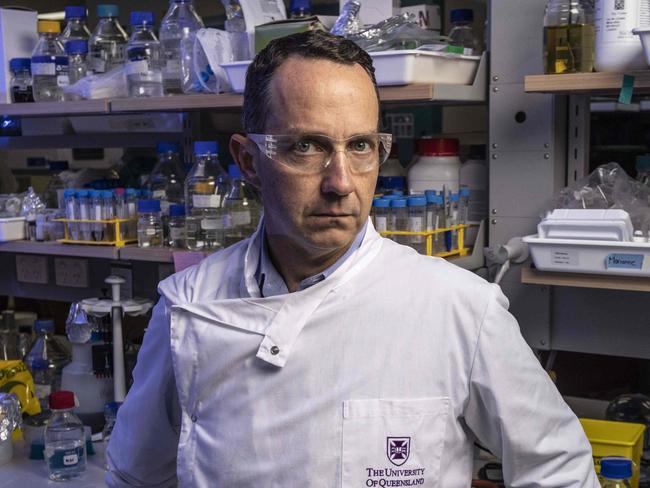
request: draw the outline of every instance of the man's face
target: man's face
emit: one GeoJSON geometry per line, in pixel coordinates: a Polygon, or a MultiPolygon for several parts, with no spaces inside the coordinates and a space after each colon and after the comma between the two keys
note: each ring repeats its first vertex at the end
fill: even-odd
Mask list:
{"type": "MultiPolygon", "coordinates": [[[[265,213],[266,230],[269,235],[284,238],[311,254],[318,255],[336,251],[350,244],[367,220],[377,179],[378,167],[361,174],[351,172],[344,151],[337,151],[328,167],[318,174],[307,174],[270,160],[258,151],[253,159],[260,184],[265,213]]],[[[360,65],[344,65],[325,60],[311,60],[295,56],[286,60],[274,74],[269,87],[269,113],[265,129],[267,134],[322,134],[335,139],[345,139],[355,135],[376,132],[379,106],[372,81],[360,65]]]]}

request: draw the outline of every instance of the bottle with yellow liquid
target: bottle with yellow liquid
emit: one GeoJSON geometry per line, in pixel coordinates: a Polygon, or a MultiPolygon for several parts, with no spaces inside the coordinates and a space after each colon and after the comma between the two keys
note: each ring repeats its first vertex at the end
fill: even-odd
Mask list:
{"type": "Polygon", "coordinates": [[[554,74],[584,72],[593,72],[594,60],[595,30],[593,4],[592,0],[549,0],[546,7],[544,23],[544,70],[546,74],[554,74]]]}

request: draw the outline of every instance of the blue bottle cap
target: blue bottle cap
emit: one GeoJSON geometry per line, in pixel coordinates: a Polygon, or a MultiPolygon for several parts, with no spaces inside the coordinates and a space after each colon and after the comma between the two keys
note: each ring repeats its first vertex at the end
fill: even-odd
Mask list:
{"type": "Polygon", "coordinates": [[[31,70],[31,59],[29,58],[14,58],[10,60],[10,69],[11,71],[15,71],[24,69],[31,70]]]}
{"type": "Polygon", "coordinates": [[[289,12],[292,13],[311,12],[311,4],[310,0],[290,0],[289,12]]]}
{"type": "Polygon", "coordinates": [[[434,194],[428,194],[427,193],[426,198],[428,204],[434,204],[441,205],[443,204],[443,200],[442,196],[434,194]]]}
{"type": "Polygon", "coordinates": [[[632,461],[629,459],[621,457],[604,457],[601,460],[600,468],[601,467],[600,475],[604,478],[613,479],[626,479],[631,478],[633,474],[632,467],[632,461]]]}
{"type": "Polygon", "coordinates": [[[228,174],[231,179],[238,179],[242,177],[241,171],[239,167],[235,164],[229,164],[228,167],[228,174]]]}
{"type": "Polygon", "coordinates": [[[138,213],[151,213],[160,212],[161,208],[160,204],[160,200],[147,199],[138,200],[138,213]]]}
{"type": "Polygon", "coordinates": [[[169,213],[170,217],[186,216],[185,215],[185,206],[181,204],[171,204],[169,208],[169,213]]]}
{"type": "Polygon", "coordinates": [[[159,142],[156,147],[157,152],[158,154],[162,154],[170,152],[175,153],[179,153],[180,151],[180,147],[178,143],[168,142],[159,142]]]}
{"type": "Polygon", "coordinates": [[[89,190],[89,197],[92,198],[100,198],[102,193],[101,190],[89,190]]]}
{"type": "Polygon", "coordinates": [[[380,198],[388,200],[393,200],[401,198],[404,198],[397,195],[384,195],[380,198]]]}
{"type": "Polygon", "coordinates": [[[402,189],[406,188],[406,178],[402,176],[380,176],[378,179],[379,187],[386,190],[397,189],[402,189]]]}
{"type": "Polygon", "coordinates": [[[404,191],[400,190],[392,190],[391,193],[393,195],[402,196],[404,195],[404,191]]]}
{"type": "Polygon", "coordinates": [[[137,190],[133,188],[126,188],[125,193],[126,196],[132,197],[137,196],[137,190]]]}
{"type": "Polygon", "coordinates": [[[84,54],[88,53],[88,41],[81,39],[77,39],[73,40],[65,42],[65,50],[68,55],[77,54],[84,54]]]}
{"type": "Polygon", "coordinates": [[[97,14],[99,18],[115,17],[113,18],[119,17],[119,6],[112,4],[101,4],[97,6],[97,14]]]}
{"type": "Polygon", "coordinates": [[[40,371],[48,369],[49,365],[47,360],[41,357],[37,357],[31,361],[31,369],[34,370],[40,370],[40,371]]]}
{"type": "Polygon", "coordinates": [[[405,198],[398,198],[396,199],[392,199],[390,200],[390,204],[392,208],[406,208],[407,206],[407,199],[405,198]]]}
{"type": "Polygon", "coordinates": [[[374,197],[372,206],[374,207],[381,208],[386,208],[390,207],[390,200],[382,198],[375,198],[374,197]]]}
{"type": "Polygon", "coordinates": [[[460,198],[459,194],[457,193],[452,193],[450,196],[450,201],[453,202],[458,202],[460,198]]]}
{"type": "Polygon", "coordinates": [[[474,18],[474,14],[472,9],[464,9],[452,9],[450,12],[450,18],[452,23],[461,22],[473,22],[474,18]]]}
{"type": "Polygon", "coordinates": [[[111,190],[102,190],[101,193],[102,198],[106,199],[113,198],[113,191],[111,190]]]}
{"type": "Polygon", "coordinates": [[[53,319],[39,319],[34,321],[34,330],[36,333],[43,332],[54,332],[55,325],[53,319]]]}
{"type": "Polygon", "coordinates": [[[87,198],[89,194],[89,191],[87,190],[80,190],[76,191],[76,197],[79,198],[87,198]]]}
{"type": "Polygon", "coordinates": [[[73,198],[76,196],[76,190],[72,189],[65,189],[64,192],[64,199],[73,198]]]}
{"type": "Polygon", "coordinates": [[[87,16],[86,7],[82,6],[66,6],[64,9],[65,15],[65,19],[76,18],[81,18],[85,19],[87,16]]]}
{"type": "Polygon", "coordinates": [[[130,26],[137,26],[141,25],[146,24],[150,26],[154,24],[154,16],[152,12],[146,11],[133,11],[130,15],[130,26]]]}
{"type": "Polygon", "coordinates": [[[194,155],[218,154],[218,143],[215,141],[194,141],[194,155]]]}
{"type": "Polygon", "coordinates": [[[117,402],[113,401],[113,402],[106,403],[104,407],[104,412],[105,416],[115,416],[117,413],[122,404],[122,402],[117,402]]]}
{"type": "Polygon", "coordinates": [[[469,198],[470,196],[470,189],[466,187],[462,187],[461,189],[460,187],[460,196],[462,197],[469,198]]]}
{"type": "Polygon", "coordinates": [[[412,196],[408,197],[407,201],[409,207],[425,207],[427,202],[426,197],[417,195],[419,196],[412,196]]]}

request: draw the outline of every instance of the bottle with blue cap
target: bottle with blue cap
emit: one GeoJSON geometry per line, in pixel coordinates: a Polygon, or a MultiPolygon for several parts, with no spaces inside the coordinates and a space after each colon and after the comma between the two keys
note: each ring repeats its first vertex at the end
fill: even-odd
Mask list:
{"type": "Polygon", "coordinates": [[[629,459],[621,457],[605,457],[601,459],[600,466],[600,470],[601,484],[602,488],[630,488],[633,475],[633,470],[632,461],[629,459]]]}
{"type": "Polygon", "coordinates": [[[49,395],[52,391],[52,373],[49,367],[48,361],[39,357],[33,360],[31,366],[31,372],[34,384],[34,393],[39,402],[42,412],[49,409],[48,399],[49,395]]]}
{"type": "Polygon", "coordinates": [[[129,96],[134,97],[154,97],[163,95],[162,74],[162,50],[154,30],[154,17],[152,12],[144,11],[132,11],[130,18],[130,23],[132,27],[132,33],[126,46],[126,63],[125,67],[129,96]]]}
{"type": "Polygon", "coordinates": [[[97,221],[91,224],[92,238],[95,242],[100,242],[104,240],[106,225],[98,221],[104,220],[102,192],[99,190],[92,190],[89,192],[90,210],[90,214],[91,220],[97,221]]]}
{"type": "Polygon", "coordinates": [[[66,42],[73,40],[87,40],[90,38],[91,34],[86,24],[87,14],[86,6],[66,6],[64,10],[65,14],[66,27],[64,29],[59,38],[60,43],[65,46],[66,42]]]}
{"type": "Polygon", "coordinates": [[[163,246],[163,227],[162,223],[160,201],[152,199],[144,199],[138,201],[138,217],[137,228],[138,246],[142,248],[159,248],[163,246]]]}
{"type": "MultiPolygon", "coordinates": [[[[427,201],[425,195],[413,195],[408,197],[407,201],[409,213],[409,218],[408,231],[413,232],[423,232],[426,228],[426,213],[427,201]]],[[[426,254],[426,240],[424,236],[418,235],[409,236],[409,245],[421,254],[426,254]]]]}
{"type": "Polygon", "coordinates": [[[99,20],[90,38],[89,45],[91,62],[90,63],[91,70],[96,74],[105,73],[123,64],[125,60],[125,52],[128,36],[118,20],[119,14],[119,6],[112,4],[101,4],[97,6],[97,14],[99,20]]]}
{"type": "Polygon", "coordinates": [[[184,204],[184,189],[183,185],[184,171],[181,165],[180,156],[180,148],[177,143],[167,142],[161,142],[157,144],[158,161],[144,185],[146,189],[151,191],[151,198],[160,200],[163,214],[167,215],[171,204],[184,204]]]}
{"type": "Polygon", "coordinates": [[[218,156],[218,145],[216,141],[195,141],[194,146],[194,164],[185,181],[185,191],[187,246],[190,250],[208,250],[223,247],[224,239],[224,234],[222,212],[223,201],[227,195],[225,182],[228,178],[220,164],[218,156]]]}
{"type": "Polygon", "coordinates": [[[14,58],[10,60],[10,70],[12,74],[10,81],[10,85],[11,99],[12,103],[27,103],[34,102],[32,81],[31,72],[31,58],[14,58]]]}
{"type": "MultiPolygon", "coordinates": [[[[68,56],[68,74],[70,86],[74,84],[88,74],[88,62],[87,58],[88,50],[88,41],[84,39],[73,39],[75,40],[70,40],[65,43],[65,50],[68,56]]],[[[64,92],[65,100],[78,100],[82,98],[77,94],[69,92],[64,92]]]]}
{"type": "Polygon", "coordinates": [[[170,247],[177,248],[186,248],[185,210],[185,206],[181,204],[171,204],[169,209],[168,236],[167,243],[170,247]]]}
{"type": "Polygon", "coordinates": [[[225,245],[228,246],[249,236],[253,233],[260,219],[261,207],[256,190],[243,178],[239,167],[235,164],[228,165],[228,173],[230,180],[230,189],[224,201],[224,210],[223,210],[225,234],[225,245]]]}
{"type": "Polygon", "coordinates": [[[388,230],[388,219],[390,211],[390,200],[382,198],[374,198],[372,206],[372,215],[373,223],[377,232],[383,232],[388,230]]]}
{"type": "Polygon", "coordinates": [[[32,371],[34,362],[39,359],[45,360],[51,373],[52,391],[55,391],[60,388],[62,371],[64,366],[70,362],[70,355],[54,334],[55,330],[55,325],[53,320],[49,319],[39,319],[34,322],[34,329],[36,336],[24,360],[28,368],[32,371]]]}
{"type": "Polygon", "coordinates": [[[302,19],[311,16],[311,0],[291,0],[289,5],[290,19],[302,19]]]}
{"type": "Polygon", "coordinates": [[[451,9],[450,14],[452,27],[449,33],[449,50],[458,54],[471,55],[480,55],[482,51],[481,44],[474,31],[472,25],[474,18],[474,13],[472,9],[467,9],[461,8],[459,9],[451,9]]]}

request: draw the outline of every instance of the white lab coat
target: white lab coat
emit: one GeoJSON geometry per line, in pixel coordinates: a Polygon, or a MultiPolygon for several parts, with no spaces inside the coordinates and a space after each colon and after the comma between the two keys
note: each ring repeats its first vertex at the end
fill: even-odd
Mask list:
{"type": "Polygon", "coordinates": [[[108,451],[111,468],[105,479],[110,486],[136,486],[259,487],[347,488],[405,486],[468,488],[471,479],[475,438],[503,459],[505,480],[510,487],[598,487],[588,442],[579,424],[525,342],[499,288],[443,260],[419,255],[409,248],[380,237],[370,224],[360,247],[327,279],[300,292],[261,299],[255,278],[261,239],[259,233],[160,283],[160,297],[147,330],[134,375],[135,381],[119,413],[108,451]]]}

